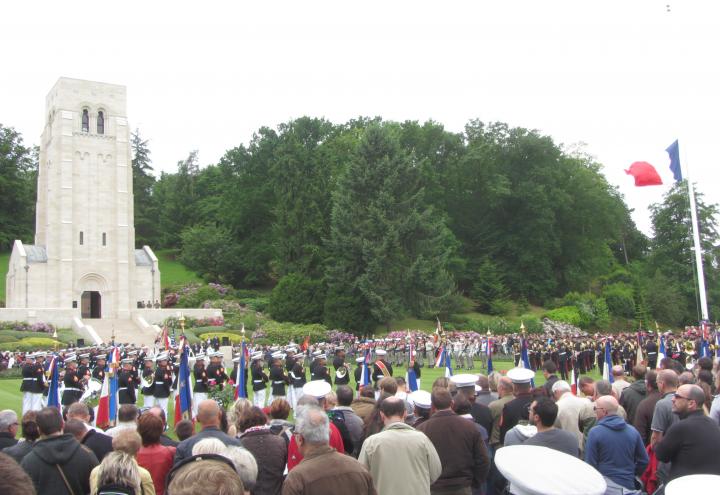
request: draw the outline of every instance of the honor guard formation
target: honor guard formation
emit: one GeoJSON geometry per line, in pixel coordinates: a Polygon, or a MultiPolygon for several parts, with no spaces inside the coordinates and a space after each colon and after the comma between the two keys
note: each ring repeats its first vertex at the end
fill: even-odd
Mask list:
{"type": "Polygon", "coordinates": [[[21,369],[22,419],[11,410],[0,410],[0,448],[20,465],[12,472],[38,493],[194,493],[311,494],[358,493],[497,494],[714,493],[720,479],[720,408],[717,334],[711,329],[688,328],[681,334],[650,332],[610,334],[516,334],[495,336],[472,333],[408,333],[395,337],[280,345],[243,344],[221,348],[217,340],[182,347],[151,348],[126,345],[28,353],[2,353],[0,366],[21,369]],[[421,389],[424,371],[439,367],[441,376],[421,389]],[[182,409],[182,388],[191,387],[189,411],[182,409]],[[511,365],[509,371],[497,371],[501,361],[511,365]],[[167,434],[172,427],[177,441],[167,434]]]}

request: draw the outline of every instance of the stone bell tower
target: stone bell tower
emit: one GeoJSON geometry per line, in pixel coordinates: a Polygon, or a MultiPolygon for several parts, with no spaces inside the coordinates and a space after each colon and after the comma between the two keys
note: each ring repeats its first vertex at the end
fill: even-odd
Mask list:
{"type": "Polygon", "coordinates": [[[35,244],[30,246],[16,240],[7,277],[7,308],[43,308],[72,309],[83,318],[130,318],[132,310],[160,299],[160,275],[157,258],[148,246],[135,250],[132,172],[130,138],[126,107],[126,87],[117,85],[61,77],[46,97],[46,121],[41,140],[39,160],[35,244]]]}

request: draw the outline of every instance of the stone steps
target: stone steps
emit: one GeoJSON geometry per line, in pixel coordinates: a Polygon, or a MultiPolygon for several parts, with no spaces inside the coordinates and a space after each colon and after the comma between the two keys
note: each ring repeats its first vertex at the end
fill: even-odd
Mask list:
{"type": "Polygon", "coordinates": [[[114,334],[115,343],[132,344],[139,346],[146,345],[152,348],[156,338],[156,333],[152,328],[142,329],[130,319],[107,319],[87,319],[83,320],[84,323],[91,326],[105,343],[110,343],[114,334]]]}

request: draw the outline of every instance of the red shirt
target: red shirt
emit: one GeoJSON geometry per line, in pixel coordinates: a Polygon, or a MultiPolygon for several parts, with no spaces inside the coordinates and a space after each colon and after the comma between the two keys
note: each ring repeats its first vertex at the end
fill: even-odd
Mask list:
{"type": "MultiPolygon", "coordinates": [[[[302,461],[303,457],[299,450],[294,435],[290,441],[288,448],[288,457],[287,466],[289,472],[291,470],[302,461]]],[[[345,453],[343,441],[340,433],[336,426],[330,421],[330,434],[329,445],[339,452],[341,453],[345,453]]]]}
{"type": "Polygon", "coordinates": [[[148,447],[142,447],[138,452],[136,460],[140,466],[148,470],[152,478],[155,489],[157,495],[164,495],[165,480],[168,473],[172,469],[176,448],[171,446],[164,446],[160,444],[156,444],[148,447]]]}

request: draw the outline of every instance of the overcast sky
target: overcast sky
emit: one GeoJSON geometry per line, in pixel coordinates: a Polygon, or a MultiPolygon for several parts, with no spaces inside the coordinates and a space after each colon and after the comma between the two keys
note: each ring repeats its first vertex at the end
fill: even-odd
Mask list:
{"type": "Polygon", "coordinates": [[[620,187],[641,230],[650,233],[649,204],[661,201],[672,180],[665,148],[675,139],[680,138],[683,165],[709,201],[720,203],[717,142],[720,131],[720,1],[676,1],[440,1],[287,1],[265,1],[242,7],[238,2],[114,2],[105,8],[100,2],[6,2],[0,17],[0,41],[4,47],[0,75],[0,123],[20,130],[28,144],[37,144],[44,124],[44,97],[60,75],[121,84],[128,87],[128,119],[150,141],[154,170],[175,171],[176,163],[196,148],[202,165],[216,163],[226,150],[249,141],[259,126],[272,126],[305,115],[324,117],[337,123],[362,115],[400,121],[432,119],[457,132],[472,118],[536,129],[569,146],[585,142],[585,151],[599,159],[610,182],[620,187]],[[667,185],[637,189],[623,170],[638,159],[653,163],[667,185]]]}

